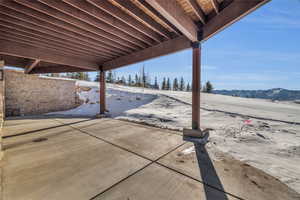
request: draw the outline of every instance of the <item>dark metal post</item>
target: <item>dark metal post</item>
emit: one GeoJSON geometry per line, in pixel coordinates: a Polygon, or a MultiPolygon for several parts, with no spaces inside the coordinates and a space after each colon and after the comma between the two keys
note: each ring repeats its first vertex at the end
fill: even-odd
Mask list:
{"type": "Polygon", "coordinates": [[[201,45],[198,41],[197,43],[192,43],[193,55],[193,62],[192,89],[192,129],[198,130],[199,128],[200,130],[200,100],[201,80],[201,45]]]}
{"type": "Polygon", "coordinates": [[[99,91],[100,95],[100,114],[105,114],[106,107],[105,98],[106,87],[105,84],[106,80],[105,82],[105,72],[104,70],[100,70],[100,93],[99,91]]]}

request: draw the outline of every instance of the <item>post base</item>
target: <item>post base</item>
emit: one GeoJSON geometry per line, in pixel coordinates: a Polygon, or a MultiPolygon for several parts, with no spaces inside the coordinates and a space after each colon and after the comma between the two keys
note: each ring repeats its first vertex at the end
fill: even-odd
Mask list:
{"type": "Polygon", "coordinates": [[[188,129],[184,129],[183,132],[183,140],[186,141],[201,144],[206,144],[208,141],[209,135],[209,131],[212,129],[207,129],[203,130],[203,131],[199,129],[200,130],[188,129]]]}
{"type": "Polygon", "coordinates": [[[111,116],[108,114],[99,114],[101,113],[95,115],[97,116],[94,117],[99,118],[107,118],[111,116]]]}

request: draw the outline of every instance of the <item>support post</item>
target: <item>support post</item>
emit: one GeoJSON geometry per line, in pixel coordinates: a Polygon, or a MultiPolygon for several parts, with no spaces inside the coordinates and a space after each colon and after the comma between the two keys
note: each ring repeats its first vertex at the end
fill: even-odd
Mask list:
{"type": "Polygon", "coordinates": [[[0,162],[1,160],[3,155],[2,146],[2,137],[3,137],[1,128],[2,129],[5,118],[5,85],[4,68],[4,60],[2,60],[0,59],[0,78],[0,162]]]}
{"type": "Polygon", "coordinates": [[[100,70],[100,114],[105,114],[106,107],[104,106],[106,106],[105,99],[106,86],[105,85],[105,72],[104,70],[100,70]]]}
{"type": "Polygon", "coordinates": [[[193,72],[192,79],[192,129],[197,130],[201,129],[200,128],[200,100],[201,80],[201,44],[198,42],[194,42],[196,43],[192,43],[193,59],[193,67],[192,74],[193,72]]]}

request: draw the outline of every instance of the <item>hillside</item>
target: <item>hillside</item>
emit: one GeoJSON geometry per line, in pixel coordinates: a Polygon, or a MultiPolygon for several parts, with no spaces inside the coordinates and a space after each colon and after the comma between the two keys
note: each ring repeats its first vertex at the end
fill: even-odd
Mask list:
{"type": "Polygon", "coordinates": [[[214,90],[213,93],[216,94],[220,94],[225,95],[242,97],[249,98],[257,98],[274,100],[283,101],[287,101],[300,100],[300,91],[298,90],[290,90],[279,88],[273,88],[275,89],[263,90],[214,90]]]}

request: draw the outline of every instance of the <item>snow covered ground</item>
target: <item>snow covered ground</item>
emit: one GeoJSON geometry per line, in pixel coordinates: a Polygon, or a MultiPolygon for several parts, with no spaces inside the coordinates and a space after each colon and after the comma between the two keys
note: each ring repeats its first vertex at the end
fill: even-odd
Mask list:
{"type": "MultiPolygon", "coordinates": [[[[266,100],[242,98],[210,94],[201,94],[201,124],[202,128],[213,128],[210,134],[209,145],[213,148],[223,151],[244,162],[260,169],[279,179],[300,193],[300,104],[285,102],[273,102],[266,100]]],[[[159,127],[180,130],[191,127],[191,93],[185,92],[161,91],[108,84],[107,89],[107,108],[112,118],[127,120],[147,124],[159,127]]],[[[95,116],[99,111],[99,83],[81,81],[77,81],[77,85],[86,89],[79,90],[78,94],[84,103],[80,106],[74,109],[66,111],[51,113],[49,114],[55,114],[79,116],[95,116]]],[[[188,153],[193,152],[193,149],[187,149],[184,153],[188,153]]]]}

